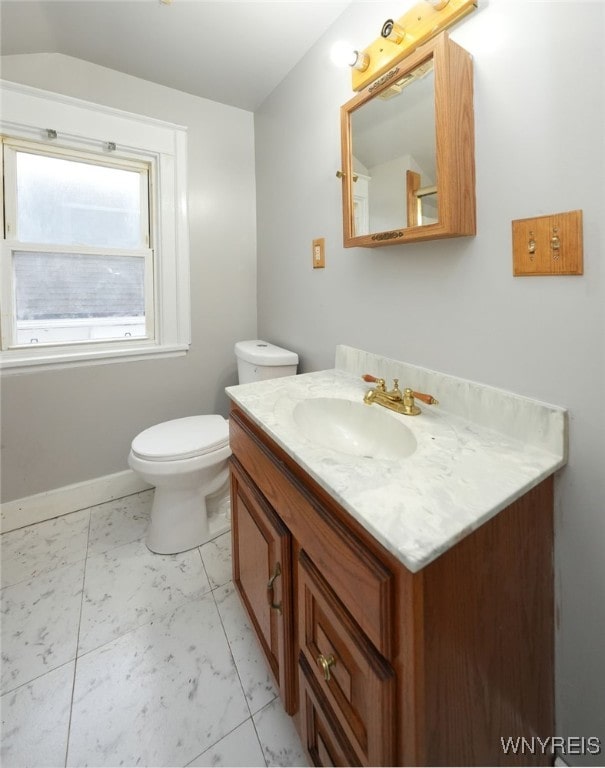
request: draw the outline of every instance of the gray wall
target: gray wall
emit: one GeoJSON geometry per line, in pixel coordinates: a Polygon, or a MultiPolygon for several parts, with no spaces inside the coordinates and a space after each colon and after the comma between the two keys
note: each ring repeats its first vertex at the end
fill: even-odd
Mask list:
{"type": "MultiPolygon", "coordinates": [[[[515,0],[490,0],[452,31],[452,37],[474,56],[478,234],[473,238],[364,250],[342,248],[340,183],[334,175],[340,164],[339,106],[352,96],[349,73],[334,69],[328,58],[333,40],[346,38],[363,48],[376,37],[385,18],[402,14],[401,3],[355,3],[279,86],[255,115],[258,219],[259,335],[300,352],[303,370],[332,367],[336,343],[347,344],[564,406],[570,411],[570,462],[557,478],[556,527],[557,649],[557,734],[565,736],[600,736],[605,750],[605,506],[604,437],[605,284],[603,243],[605,235],[605,61],[604,57],[605,5],[599,2],[519,2],[515,0]],[[512,278],[511,219],[583,208],[585,273],[582,277],[512,278]],[[326,239],[326,270],[312,270],[311,241],[319,236],[326,239]]],[[[568,763],[604,764],[601,758],[567,755],[568,763]]]]}
{"type": "Polygon", "coordinates": [[[256,337],[256,239],[253,115],[249,112],[201,99],[63,55],[2,56],[2,78],[11,80],[188,126],[188,170],[192,311],[192,346],[187,356],[137,362],[109,364],[2,377],[2,502],[127,469],[126,459],[132,438],[143,428],[167,419],[204,412],[228,412],[223,386],[237,382],[233,345],[237,340],[256,337]]]}

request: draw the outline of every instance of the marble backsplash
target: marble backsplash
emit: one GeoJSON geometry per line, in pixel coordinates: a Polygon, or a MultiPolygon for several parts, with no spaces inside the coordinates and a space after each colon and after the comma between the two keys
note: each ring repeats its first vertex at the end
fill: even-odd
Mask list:
{"type": "Polygon", "coordinates": [[[518,395],[504,390],[409,364],[344,345],[338,345],[336,349],[335,368],[359,376],[368,373],[385,379],[387,387],[391,387],[393,378],[398,378],[400,388],[409,387],[415,390],[431,394],[439,401],[438,409],[543,450],[559,455],[566,461],[567,457],[567,411],[563,408],[518,395]]]}

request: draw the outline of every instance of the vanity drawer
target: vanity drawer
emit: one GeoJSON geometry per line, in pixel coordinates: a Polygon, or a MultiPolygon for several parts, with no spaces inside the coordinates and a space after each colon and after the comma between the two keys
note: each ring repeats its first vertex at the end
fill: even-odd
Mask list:
{"type": "Polygon", "coordinates": [[[300,545],[309,555],[324,578],[339,596],[341,601],[378,650],[389,659],[393,651],[393,574],[338,518],[336,514],[321,503],[305,489],[300,480],[275,455],[238,411],[233,410],[230,419],[230,444],[234,455],[247,472],[253,477],[258,488],[286,525],[300,545]]]}
{"type": "Polygon", "coordinates": [[[362,764],[346,737],[336,718],[331,711],[320,689],[313,672],[302,652],[299,661],[300,716],[302,741],[315,766],[358,766],[362,764]]]}
{"type": "Polygon", "coordinates": [[[321,693],[354,751],[363,765],[392,765],[396,763],[395,711],[396,677],[393,669],[372,645],[348,613],[305,552],[299,554],[297,578],[298,584],[299,638],[300,653],[312,675],[314,685],[321,693]]]}

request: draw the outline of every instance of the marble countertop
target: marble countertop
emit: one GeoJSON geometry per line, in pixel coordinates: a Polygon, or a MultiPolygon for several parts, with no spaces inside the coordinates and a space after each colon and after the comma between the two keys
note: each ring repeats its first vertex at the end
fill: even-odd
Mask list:
{"type": "Polygon", "coordinates": [[[335,369],[228,387],[227,395],[392,554],[412,572],[416,572],[566,463],[567,423],[566,410],[489,387],[344,347],[338,347],[335,369]],[[422,405],[421,415],[407,418],[377,405],[368,406],[403,422],[412,432],[418,444],[414,453],[406,459],[396,460],[350,456],[305,438],[294,419],[294,408],[300,402],[310,398],[329,397],[362,402],[369,385],[359,378],[363,372],[400,378],[400,385],[429,392],[438,398],[440,406],[422,405]]]}

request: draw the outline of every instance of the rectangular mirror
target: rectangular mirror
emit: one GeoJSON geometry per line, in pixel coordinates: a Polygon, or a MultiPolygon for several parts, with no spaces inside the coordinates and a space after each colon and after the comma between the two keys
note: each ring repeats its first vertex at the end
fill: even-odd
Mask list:
{"type": "Polygon", "coordinates": [[[475,234],[474,132],[472,66],[470,55],[443,33],[418,49],[341,108],[344,247],[374,247],[382,245],[475,234]]]}

